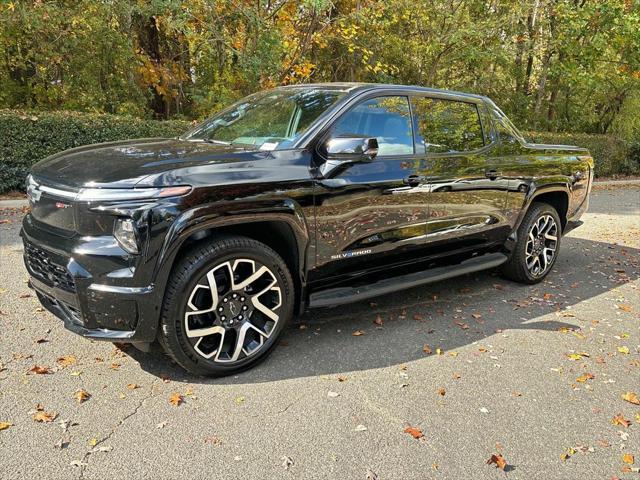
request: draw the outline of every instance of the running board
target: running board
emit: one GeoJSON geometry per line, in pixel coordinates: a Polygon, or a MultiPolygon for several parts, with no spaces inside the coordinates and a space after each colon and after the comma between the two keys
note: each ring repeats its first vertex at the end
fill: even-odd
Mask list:
{"type": "Polygon", "coordinates": [[[501,253],[491,253],[469,259],[456,265],[437,267],[423,271],[384,279],[372,284],[358,287],[340,287],[319,291],[310,295],[309,308],[316,308],[340,305],[359,301],[425,284],[432,283],[462,275],[496,267],[507,261],[508,257],[501,253]]]}

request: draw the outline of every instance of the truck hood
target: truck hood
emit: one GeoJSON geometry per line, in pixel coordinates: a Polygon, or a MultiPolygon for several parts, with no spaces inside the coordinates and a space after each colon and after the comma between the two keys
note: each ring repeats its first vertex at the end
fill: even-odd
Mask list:
{"type": "Polygon", "coordinates": [[[249,151],[244,147],[222,145],[176,139],[154,139],[114,142],[79,147],[50,156],[34,165],[32,171],[35,177],[49,183],[75,190],[83,187],[106,188],[127,188],[157,184],[159,179],[170,175],[172,185],[180,184],[181,179],[165,173],[170,171],[179,175],[179,171],[190,171],[190,167],[219,165],[256,160],[268,156],[270,152],[255,150],[249,151]]]}

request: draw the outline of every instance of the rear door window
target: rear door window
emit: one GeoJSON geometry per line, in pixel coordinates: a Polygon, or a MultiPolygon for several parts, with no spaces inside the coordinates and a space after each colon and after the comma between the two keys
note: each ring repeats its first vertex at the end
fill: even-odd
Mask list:
{"type": "Polygon", "coordinates": [[[416,97],[411,99],[414,118],[416,135],[416,152],[421,153],[453,153],[473,151],[483,147],[485,143],[480,118],[476,104],[452,100],[423,97],[416,97]]]}

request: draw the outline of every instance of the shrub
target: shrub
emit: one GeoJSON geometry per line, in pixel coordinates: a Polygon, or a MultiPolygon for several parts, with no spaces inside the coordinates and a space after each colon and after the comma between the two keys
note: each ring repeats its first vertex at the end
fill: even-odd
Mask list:
{"type": "MultiPolygon", "coordinates": [[[[9,110],[0,110],[0,193],[12,190],[24,190],[24,180],[31,165],[44,158],[57,152],[82,145],[134,138],[157,137],[174,137],[186,131],[191,126],[189,121],[168,121],[144,120],[122,116],[61,111],[57,112],[28,112],[9,110]]],[[[611,136],[577,133],[525,132],[525,138],[541,143],[578,145],[589,149],[595,160],[597,176],[640,173],[640,142],[628,144],[611,136]]]]}
{"type": "Polygon", "coordinates": [[[44,158],[57,152],[82,145],[133,138],[156,137],[174,137],[188,130],[190,123],[185,121],[166,121],[144,120],[121,116],[60,111],[61,112],[40,112],[36,113],[7,110],[0,110],[0,193],[12,190],[24,190],[24,180],[31,165],[44,158]]]}
{"type": "Polygon", "coordinates": [[[627,175],[640,173],[640,152],[637,152],[634,159],[632,144],[608,135],[597,134],[575,133],[533,132],[525,132],[524,135],[527,140],[538,143],[553,144],[574,145],[587,148],[595,160],[595,176],[627,175]]]}

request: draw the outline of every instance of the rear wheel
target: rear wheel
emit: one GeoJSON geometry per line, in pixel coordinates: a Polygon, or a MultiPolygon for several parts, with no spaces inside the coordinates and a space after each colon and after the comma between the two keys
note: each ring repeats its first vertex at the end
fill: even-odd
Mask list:
{"type": "Polygon", "coordinates": [[[561,223],[557,212],[552,206],[545,203],[534,203],[525,216],[518,230],[517,241],[514,249],[509,259],[502,267],[502,272],[505,277],[518,282],[529,284],[534,284],[543,280],[551,270],[556,260],[560,245],[561,235],[561,223]]]}
{"type": "Polygon", "coordinates": [[[264,360],[276,345],[277,340],[293,313],[293,283],[286,265],[279,255],[266,245],[245,237],[234,236],[222,238],[200,246],[186,255],[172,272],[165,297],[161,322],[160,340],[165,349],[176,362],[192,373],[210,376],[221,376],[233,374],[251,367],[264,360]]]}

